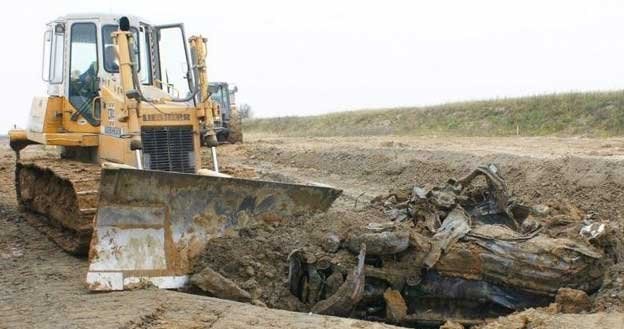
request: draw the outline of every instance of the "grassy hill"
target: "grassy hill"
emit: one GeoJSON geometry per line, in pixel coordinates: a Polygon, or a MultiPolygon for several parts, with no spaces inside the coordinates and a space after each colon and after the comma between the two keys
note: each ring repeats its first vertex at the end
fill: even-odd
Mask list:
{"type": "Polygon", "coordinates": [[[273,133],[284,136],[356,136],[379,135],[428,135],[477,136],[510,136],[518,133],[522,136],[541,136],[545,135],[624,136],[624,91],[569,93],[527,97],[453,103],[423,107],[410,107],[340,112],[322,115],[303,117],[285,117],[247,120],[243,125],[246,132],[273,133]]]}

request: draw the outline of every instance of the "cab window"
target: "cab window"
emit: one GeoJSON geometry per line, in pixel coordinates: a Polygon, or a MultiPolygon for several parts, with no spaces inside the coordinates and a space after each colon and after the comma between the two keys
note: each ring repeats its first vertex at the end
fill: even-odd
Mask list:
{"type": "Polygon", "coordinates": [[[187,60],[185,38],[181,26],[170,26],[172,27],[160,28],[158,31],[158,43],[160,70],[162,78],[162,89],[167,91],[173,98],[184,98],[191,94],[191,78],[189,70],[189,64],[187,60]]]}
{"type": "MultiPolygon", "coordinates": [[[[134,39],[133,48],[131,56],[133,56],[133,61],[136,65],[137,73],[142,84],[151,84],[151,69],[149,46],[149,40],[144,27],[142,26],[139,33],[138,28],[131,27],[130,31],[132,32],[134,39]]],[[[119,66],[117,54],[117,49],[113,42],[112,33],[118,30],[117,25],[104,25],[102,29],[104,68],[109,73],[119,73],[119,66]]]]}
{"type": "MultiPolygon", "coordinates": [[[[113,42],[112,33],[118,30],[118,25],[104,25],[102,28],[102,33],[104,61],[104,69],[110,73],[119,73],[119,64],[116,46],[113,42]]],[[[137,29],[133,27],[130,29],[134,38],[132,53],[131,52],[132,60],[137,66],[137,72],[140,72],[140,68],[141,64],[139,60],[140,54],[138,46],[139,41],[137,29]]]]}
{"type": "Polygon", "coordinates": [[[70,44],[70,56],[69,75],[70,79],[69,90],[69,99],[71,104],[76,108],[79,113],[89,121],[95,121],[95,116],[92,112],[92,102],[97,95],[99,87],[97,76],[98,72],[97,33],[96,25],[93,23],[75,23],[71,25],[70,44]]]}
{"type": "Polygon", "coordinates": [[[64,49],[64,25],[60,24],[57,24],[51,29],[45,32],[45,39],[43,65],[43,72],[42,76],[43,80],[52,84],[58,84],[62,83],[63,79],[64,49]]]}
{"type": "Polygon", "coordinates": [[[62,83],[63,77],[64,52],[65,34],[65,29],[63,24],[57,24],[54,29],[52,40],[50,67],[50,82],[56,84],[62,83]]]}
{"type": "Polygon", "coordinates": [[[149,38],[150,34],[146,26],[141,26],[139,36],[139,53],[140,57],[139,66],[143,70],[139,70],[139,78],[142,84],[151,84],[152,82],[151,70],[152,66],[150,52],[150,44],[151,40],[149,38]]]}

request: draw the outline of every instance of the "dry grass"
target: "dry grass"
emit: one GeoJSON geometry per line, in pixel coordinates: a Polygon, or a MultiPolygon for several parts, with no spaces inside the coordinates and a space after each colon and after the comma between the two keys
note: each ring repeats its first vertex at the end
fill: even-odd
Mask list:
{"type": "Polygon", "coordinates": [[[340,112],[322,115],[305,117],[285,117],[247,120],[244,124],[244,129],[250,133],[272,133],[284,136],[358,136],[391,135],[438,135],[461,136],[512,136],[518,133],[523,136],[543,136],[548,135],[577,136],[624,136],[624,91],[572,93],[444,104],[430,107],[412,107],[340,112]]]}

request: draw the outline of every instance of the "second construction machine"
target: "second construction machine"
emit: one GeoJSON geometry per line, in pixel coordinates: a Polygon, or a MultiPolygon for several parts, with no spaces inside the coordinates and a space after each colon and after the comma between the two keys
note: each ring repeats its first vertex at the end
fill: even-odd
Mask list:
{"type": "Polygon", "coordinates": [[[289,184],[232,178],[217,174],[216,139],[214,125],[215,104],[211,100],[206,68],[206,40],[199,35],[186,39],[183,24],[154,25],[140,18],[93,14],[63,16],[48,24],[44,36],[43,78],[48,84],[47,97],[34,97],[27,129],[9,131],[11,147],[17,152],[16,188],[19,205],[31,214],[29,220],[68,252],[80,255],[89,254],[90,264],[86,282],[91,290],[119,290],[145,282],[165,289],[184,286],[190,269],[189,260],[202,250],[207,240],[258,221],[283,221],[291,217],[328,208],[341,191],[326,187],[289,184]],[[20,160],[19,151],[31,144],[59,146],[62,150],[60,158],[20,160]],[[202,145],[211,148],[213,171],[202,169],[202,145]]]}
{"type": "Polygon", "coordinates": [[[228,142],[233,144],[243,142],[243,138],[241,116],[237,105],[235,96],[239,89],[235,85],[231,88],[227,82],[210,82],[209,87],[211,94],[211,98],[218,106],[218,107],[215,119],[215,132],[219,143],[228,142]]]}

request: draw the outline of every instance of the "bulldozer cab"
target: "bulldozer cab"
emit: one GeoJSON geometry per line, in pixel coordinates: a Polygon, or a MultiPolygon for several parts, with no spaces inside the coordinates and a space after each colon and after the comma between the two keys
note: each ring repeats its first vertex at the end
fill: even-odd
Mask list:
{"type": "Polygon", "coordinates": [[[209,85],[211,95],[211,99],[216,102],[219,106],[221,117],[221,121],[226,121],[229,117],[230,108],[231,104],[230,99],[230,92],[229,87],[227,82],[210,82],[209,85]]]}
{"type": "MultiPolygon", "coordinates": [[[[44,38],[44,55],[42,59],[42,79],[48,83],[48,95],[66,97],[79,114],[74,116],[85,120],[93,126],[99,125],[101,106],[97,101],[101,82],[106,79],[119,79],[119,71],[120,65],[116,47],[112,34],[119,30],[119,16],[107,15],[69,15],[48,23],[44,38]]],[[[165,92],[173,99],[186,99],[193,91],[193,76],[189,59],[189,53],[182,24],[175,24],[159,26],[152,25],[137,17],[129,16],[129,29],[133,36],[131,55],[140,82],[149,93],[155,93],[159,89],[165,92]]]]}
{"type": "Polygon", "coordinates": [[[200,169],[201,161],[199,153],[200,145],[216,146],[212,104],[209,100],[205,64],[205,39],[200,36],[186,38],[183,24],[154,25],[138,17],[101,14],[78,14],[64,16],[48,23],[44,36],[44,48],[42,62],[42,79],[48,83],[47,97],[35,97],[31,110],[30,121],[21,141],[13,143],[18,149],[30,143],[53,145],[76,149],[90,147],[90,161],[119,163],[141,168],[193,173],[200,169]],[[173,140],[178,142],[173,153],[168,151],[173,140]]]}

